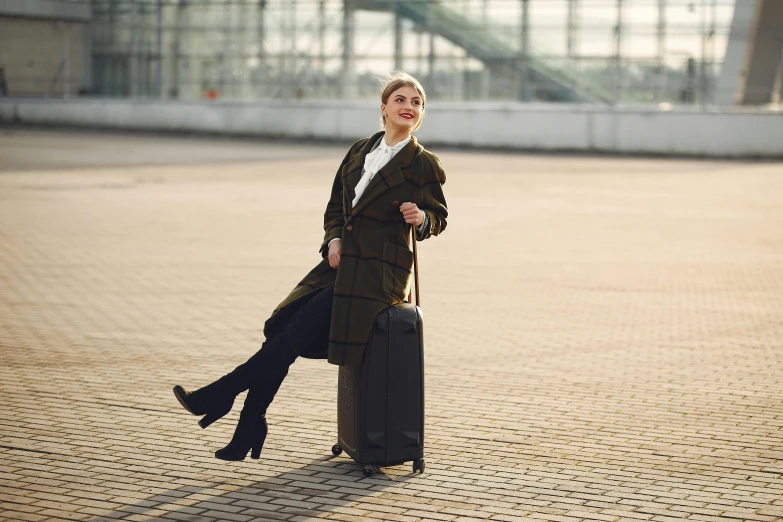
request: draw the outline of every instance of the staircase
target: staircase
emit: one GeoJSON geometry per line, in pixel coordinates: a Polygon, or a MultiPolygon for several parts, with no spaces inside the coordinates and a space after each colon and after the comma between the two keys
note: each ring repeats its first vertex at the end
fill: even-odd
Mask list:
{"type": "MultiPolygon", "coordinates": [[[[437,34],[463,49],[472,57],[481,61],[494,71],[507,76],[516,76],[521,71],[521,61],[519,52],[513,42],[445,6],[440,2],[432,0],[423,1],[355,0],[354,5],[362,9],[394,12],[437,34]]],[[[536,56],[532,49],[529,57],[530,79],[548,94],[548,98],[557,101],[601,103],[612,103],[614,98],[608,90],[580,74],[536,56]]]]}

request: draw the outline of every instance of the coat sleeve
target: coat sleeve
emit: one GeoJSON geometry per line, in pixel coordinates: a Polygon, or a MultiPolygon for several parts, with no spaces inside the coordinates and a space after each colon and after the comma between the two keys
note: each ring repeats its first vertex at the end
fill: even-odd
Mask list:
{"type": "Polygon", "coordinates": [[[342,169],[348,162],[352,156],[354,151],[364,140],[359,140],[353,144],[342,161],[338,169],[334,179],[330,196],[324,215],[324,228],[325,232],[324,239],[319,250],[323,258],[327,257],[329,242],[333,239],[340,238],[345,219],[343,214],[342,195],[342,169]]]}
{"type": "Polygon", "coordinates": [[[442,188],[446,181],[445,171],[437,155],[430,153],[424,159],[424,168],[423,185],[421,191],[421,203],[417,206],[427,214],[429,226],[422,230],[417,232],[417,239],[420,241],[441,233],[447,226],[448,209],[442,188]]]}

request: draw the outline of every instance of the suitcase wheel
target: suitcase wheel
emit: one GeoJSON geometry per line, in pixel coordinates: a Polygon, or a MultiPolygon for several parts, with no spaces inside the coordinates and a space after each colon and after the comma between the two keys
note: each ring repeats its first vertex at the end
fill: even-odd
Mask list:
{"type": "Polygon", "coordinates": [[[363,468],[363,473],[365,477],[370,477],[374,475],[376,473],[377,469],[375,466],[371,465],[365,465],[363,468]]]}
{"type": "Polygon", "coordinates": [[[336,444],[332,446],[332,452],[334,456],[338,456],[342,453],[343,449],[342,448],[339,444],[336,444]]]}
{"type": "Polygon", "coordinates": [[[426,459],[423,458],[416,460],[413,461],[413,470],[414,474],[416,472],[423,473],[425,469],[425,460],[426,459]]]}

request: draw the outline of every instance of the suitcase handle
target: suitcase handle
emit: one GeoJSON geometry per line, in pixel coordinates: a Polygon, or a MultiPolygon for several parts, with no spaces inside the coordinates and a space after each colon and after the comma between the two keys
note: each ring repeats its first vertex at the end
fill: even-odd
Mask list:
{"type": "MultiPolygon", "coordinates": [[[[414,282],[416,302],[416,306],[421,307],[419,288],[418,262],[417,249],[417,239],[416,235],[415,226],[411,224],[410,229],[412,240],[414,263],[414,282]]],[[[408,297],[408,302],[412,303],[411,296],[412,298],[411,292],[409,292],[408,297]]]]}

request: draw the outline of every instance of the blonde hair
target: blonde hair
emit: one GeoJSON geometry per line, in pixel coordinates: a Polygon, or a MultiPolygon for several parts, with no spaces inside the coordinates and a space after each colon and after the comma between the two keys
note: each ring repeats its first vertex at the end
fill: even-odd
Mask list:
{"type": "MultiPolygon", "coordinates": [[[[398,71],[385,78],[381,78],[382,86],[381,100],[382,104],[386,105],[391,94],[400,88],[406,86],[413,87],[418,93],[421,98],[422,104],[422,111],[420,120],[412,130],[415,131],[419,129],[424,119],[424,110],[426,102],[426,94],[424,88],[418,80],[409,74],[398,71]]],[[[381,115],[381,125],[385,130],[386,120],[385,116],[381,115]]]]}

